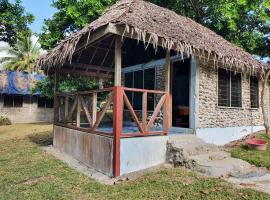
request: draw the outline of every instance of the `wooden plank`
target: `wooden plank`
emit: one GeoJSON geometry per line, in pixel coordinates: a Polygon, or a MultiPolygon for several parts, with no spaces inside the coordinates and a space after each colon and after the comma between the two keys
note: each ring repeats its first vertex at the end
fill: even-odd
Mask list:
{"type": "Polygon", "coordinates": [[[159,113],[160,112],[163,105],[166,99],[166,95],[163,95],[157,105],[153,113],[149,122],[147,126],[148,130],[150,130],[153,126],[156,119],[159,113]]]}
{"type": "Polygon", "coordinates": [[[122,60],[122,43],[121,38],[122,37],[118,36],[115,39],[115,66],[114,71],[115,69],[114,76],[114,86],[121,86],[121,76],[122,60]]]}
{"type": "Polygon", "coordinates": [[[163,127],[166,127],[166,129],[170,129],[167,127],[171,127],[171,120],[170,113],[169,113],[171,109],[170,108],[171,90],[170,85],[170,79],[171,71],[170,73],[171,67],[170,53],[167,49],[166,53],[166,57],[165,74],[165,90],[168,95],[169,95],[166,100],[166,106],[164,106],[163,113],[163,127]],[[166,119],[167,116],[170,119],[166,119]],[[170,124],[165,124],[168,123],[170,124]]]}
{"type": "Polygon", "coordinates": [[[65,97],[65,108],[64,119],[67,119],[68,115],[69,101],[69,97],[67,94],[65,97]]]}
{"type": "Polygon", "coordinates": [[[82,106],[83,110],[85,114],[90,127],[92,127],[93,123],[92,125],[92,119],[86,104],[85,103],[82,96],[79,96],[79,100],[82,106]]]}
{"type": "Polygon", "coordinates": [[[147,92],[144,92],[142,98],[142,124],[144,132],[147,132],[147,92]]]}
{"type": "Polygon", "coordinates": [[[105,102],[106,102],[99,114],[96,120],[96,123],[94,124],[92,129],[95,130],[97,129],[105,114],[107,109],[108,109],[109,106],[113,99],[113,95],[110,93],[106,99],[105,102]]]}
{"type": "Polygon", "coordinates": [[[73,75],[75,74],[85,76],[94,77],[98,78],[111,79],[112,77],[112,75],[105,73],[92,72],[86,71],[77,71],[79,70],[75,71],[77,70],[73,71],[72,69],[63,68],[65,69],[61,69],[61,73],[66,74],[73,74],[73,75]]]}
{"type": "Polygon", "coordinates": [[[144,131],[143,127],[141,125],[141,123],[140,123],[138,118],[128,98],[125,93],[124,91],[123,95],[124,99],[124,102],[128,109],[131,115],[131,116],[136,124],[140,132],[143,133],[144,131]]]}
{"type": "Polygon", "coordinates": [[[93,93],[92,96],[92,105],[91,103],[92,107],[91,109],[92,111],[92,124],[93,126],[96,122],[97,116],[97,93],[93,93]]]}
{"type": "Polygon", "coordinates": [[[113,121],[113,125],[114,141],[113,168],[113,173],[114,177],[120,176],[120,142],[123,126],[123,95],[124,91],[123,88],[118,86],[119,87],[115,87],[114,94],[114,108],[113,117],[114,115],[113,121]]]}
{"type": "Polygon", "coordinates": [[[62,66],[64,67],[68,67],[83,68],[97,70],[107,71],[110,72],[114,72],[114,70],[108,67],[105,67],[101,65],[101,66],[96,65],[88,64],[73,62],[74,63],[69,64],[71,63],[67,63],[62,66]]]}
{"type": "Polygon", "coordinates": [[[79,127],[80,127],[80,123],[81,119],[80,121],[81,106],[81,102],[80,99],[79,101],[80,97],[78,94],[77,101],[77,109],[76,122],[76,126],[79,127]]]}
{"type": "Polygon", "coordinates": [[[125,92],[126,91],[139,92],[144,92],[156,94],[166,94],[166,91],[152,90],[145,89],[131,88],[124,87],[125,92]]]}

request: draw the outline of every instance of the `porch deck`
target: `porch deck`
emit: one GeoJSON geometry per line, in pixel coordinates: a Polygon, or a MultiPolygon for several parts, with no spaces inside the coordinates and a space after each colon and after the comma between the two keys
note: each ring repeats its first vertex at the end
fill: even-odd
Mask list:
{"type": "Polygon", "coordinates": [[[131,172],[131,168],[126,166],[132,158],[136,160],[145,155],[150,155],[157,151],[160,151],[156,158],[149,161],[149,157],[134,166],[142,169],[148,158],[149,165],[158,164],[164,160],[166,151],[166,140],[162,136],[166,136],[169,132],[169,94],[163,91],[128,88],[116,86],[115,87],[98,90],[80,92],[60,93],[55,93],[55,106],[54,121],[55,125],[54,132],[54,146],[59,149],[68,153],[83,162],[110,176],[118,176],[124,173],[131,172]],[[140,110],[135,111],[129,100],[129,93],[136,93],[140,95],[142,99],[142,105],[140,110]],[[155,108],[149,111],[148,102],[153,94],[158,101],[155,104],[155,108]],[[156,145],[163,146],[159,150],[151,148],[156,145]],[[147,138],[149,139],[125,140],[135,138],[135,137],[147,138]],[[142,153],[131,156],[133,151],[142,153]],[[133,149],[135,142],[138,149],[133,149]],[[154,144],[152,147],[147,144],[154,144]],[[153,137],[154,136],[160,136],[162,137],[153,137]]]}

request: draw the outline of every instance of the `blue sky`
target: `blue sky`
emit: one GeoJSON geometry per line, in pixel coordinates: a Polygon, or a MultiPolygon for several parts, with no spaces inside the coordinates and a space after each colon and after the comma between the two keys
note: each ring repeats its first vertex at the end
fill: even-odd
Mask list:
{"type": "MultiPolygon", "coordinates": [[[[30,26],[31,30],[36,33],[40,33],[43,23],[44,19],[46,19],[51,18],[54,12],[56,12],[56,9],[50,6],[52,2],[52,0],[22,0],[22,4],[27,12],[31,13],[35,16],[35,20],[30,26]]],[[[15,3],[15,0],[11,0],[11,2],[15,3]]]]}

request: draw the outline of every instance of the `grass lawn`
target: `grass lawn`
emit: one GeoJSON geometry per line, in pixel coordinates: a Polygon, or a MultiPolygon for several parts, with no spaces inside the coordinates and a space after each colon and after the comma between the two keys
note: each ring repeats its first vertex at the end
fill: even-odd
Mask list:
{"type": "MultiPolygon", "coordinates": [[[[241,145],[237,147],[231,149],[231,155],[236,158],[239,158],[245,160],[250,163],[255,165],[259,167],[265,167],[269,169],[270,169],[270,147],[265,151],[257,151],[248,149],[248,147],[244,144],[241,145]]],[[[269,142],[270,145],[270,136],[265,134],[261,134],[257,136],[257,137],[265,140],[269,142]]]]}
{"type": "Polygon", "coordinates": [[[47,144],[52,141],[51,136],[52,126],[44,124],[31,124],[29,125],[17,125],[4,127],[0,127],[0,199],[6,200],[11,199],[110,199],[175,199],[253,199],[270,199],[269,195],[249,189],[236,189],[230,184],[219,179],[204,178],[199,176],[192,172],[180,168],[176,169],[161,169],[160,171],[149,173],[136,180],[128,181],[112,186],[102,185],[70,168],[65,164],[44,152],[39,145],[47,144]]]}

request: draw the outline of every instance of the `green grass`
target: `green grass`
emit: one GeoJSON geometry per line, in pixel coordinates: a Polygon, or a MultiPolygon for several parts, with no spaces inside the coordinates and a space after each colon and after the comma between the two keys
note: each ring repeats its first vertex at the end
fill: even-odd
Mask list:
{"type": "MultiPolygon", "coordinates": [[[[251,150],[245,145],[243,144],[239,146],[232,149],[231,150],[231,154],[233,157],[242,159],[246,161],[259,167],[265,167],[269,169],[270,169],[270,148],[268,147],[266,151],[261,151],[251,150]]],[[[269,142],[270,145],[270,136],[265,134],[262,134],[257,137],[263,139],[269,142]]]]}
{"type": "Polygon", "coordinates": [[[260,192],[248,189],[236,189],[230,184],[220,179],[204,178],[182,168],[174,169],[162,169],[156,172],[149,173],[135,180],[122,182],[122,183],[110,186],[100,184],[93,180],[75,171],[62,162],[49,155],[40,148],[40,145],[51,143],[51,138],[52,126],[44,124],[31,124],[29,125],[20,125],[0,127],[0,199],[6,200],[11,199],[94,199],[156,199],[218,199],[270,199],[268,195],[260,192]]]}

